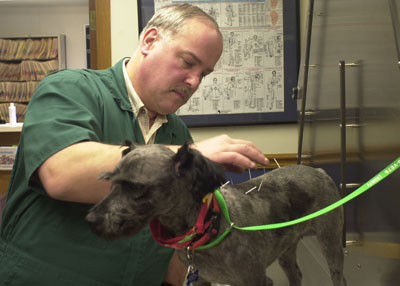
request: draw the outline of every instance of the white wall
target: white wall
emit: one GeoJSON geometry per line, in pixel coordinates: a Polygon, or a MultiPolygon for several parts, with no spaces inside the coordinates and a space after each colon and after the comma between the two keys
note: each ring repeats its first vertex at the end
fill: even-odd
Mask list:
{"type": "Polygon", "coordinates": [[[255,144],[262,150],[264,154],[274,154],[297,153],[297,142],[298,138],[297,133],[297,124],[273,124],[275,125],[251,126],[221,127],[197,128],[193,128],[190,130],[195,141],[206,139],[210,137],[222,134],[228,134],[234,138],[238,138],[252,141],[255,144]]]}
{"type": "Polygon", "coordinates": [[[6,6],[2,5],[0,9],[0,37],[5,37],[47,35],[55,35],[62,34],[66,35],[66,59],[68,68],[82,68],[86,67],[86,45],[85,40],[84,25],[89,23],[89,10],[88,5],[75,4],[73,5],[26,5],[6,6]]]}
{"type": "Polygon", "coordinates": [[[111,35],[111,42],[112,60],[112,64],[114,64],[124,57],[128,57],[132,56],[138,44],[138,20],[137,1],[127,0],[120,0],[116,1],[110,1],[111,35]]]}

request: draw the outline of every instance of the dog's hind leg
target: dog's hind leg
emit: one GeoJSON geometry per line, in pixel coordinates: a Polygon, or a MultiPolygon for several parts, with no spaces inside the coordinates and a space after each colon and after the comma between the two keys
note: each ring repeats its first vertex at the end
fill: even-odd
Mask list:
{"type": "Polygon", "coordinates": [[[301,285],[302,275],[301,271],[297,263],[297,242],[296,244],[292,246],[283,253],[279,258],[279,263],[282,269],[286,275],[289,281],[289,285],[292,286],[299,286],[301,285]]]}
{"type": "Polygon", "coordinates": [[[341,231],[342,227],[340,224],[336,225],[329,224],[325,221],[320,221],[322,222],[318,222],[319,227],[317,227],[316,231],[316,235],[320,244],[323,253],[327,262],[333,284],[335,286],[346,286],[347,284],[343,274],[344,261],[344,257],[342,243],[342,233],[341,231]]]}

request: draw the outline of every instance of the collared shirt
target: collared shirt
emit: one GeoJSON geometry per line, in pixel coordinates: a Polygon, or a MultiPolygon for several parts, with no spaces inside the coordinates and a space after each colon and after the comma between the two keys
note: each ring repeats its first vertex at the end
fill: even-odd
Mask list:
{"type": "Polygon", "coordinates": [[[154,143],[157,130],[162,126],[162,124],[168,121],[166,115],[157,115],[152,126],[150,126],[150,119],[148,113],[148,109],[146,108],[133,87],[130,79],[126,69],[126,64],[131,59],[127,58],[123,61],[122,69],[123,67],[123,73],[128,94],[130,103],[131,103],[133,113],[137,119],[144,138],[146,144],[150,144],[154,143]]]}

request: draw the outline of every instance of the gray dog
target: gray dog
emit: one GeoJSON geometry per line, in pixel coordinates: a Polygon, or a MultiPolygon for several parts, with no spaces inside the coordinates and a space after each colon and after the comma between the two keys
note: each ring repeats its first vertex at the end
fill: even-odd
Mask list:
{"type": "Polygon", "coordinates": [[[162,145],[135,146],[131,144],[123,153],[123,157],[114,171],[105,173],[100,178],[112,181],[112,191],[107,197],[92,208],[86,218],[95,234],[108,239],[115,239],[136,234],[150,223],[154,239],[161,244],[179,249],[178,254],[182,262],[188,266],[189,274],[193,274],[198,269],[199,280],[193,285],[210,285],[209,282],[239,286],[257,286],[272,285],[272,281],[266,274],[266,268],[277,259],[288,278],[291,286],[301,285],[302,275],[296,261],[296,247],[302,236],[311,232],[316,234],[329,267],[332,280],[334,286],[345,286],[346,282],[343,273],[343,263],[344,259],[342,245],[343,210],[339,208],[315,219],[291,226],[269,230],[256,231],[236,230],[220,212],[221,208],[212,195],[217,188],[224,198],[232,221],[235,225],[240,227],[269,224],[290,221],[321,209],[340,199],[336,186],[332,179],[322,170],[300,165],[287,166],[270,172],[241,184],[220,186],[225,182],[223,166],[209,160],[185,143],[176,154],[162,145]],[[208,245],[219,238],[227,229],[229,233],[221,242],[209,248],[202,249],[197,246],[208,245]]]}

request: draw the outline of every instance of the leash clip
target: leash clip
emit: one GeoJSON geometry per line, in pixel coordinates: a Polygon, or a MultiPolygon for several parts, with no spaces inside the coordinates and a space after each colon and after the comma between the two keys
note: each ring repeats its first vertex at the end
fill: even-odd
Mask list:
{"type": "Polygon", "coordinates": [[[190,247],[189,245],[186,249],[187,250],[186,252],[187,258],[189,262],[189,264],[191,264],[193,260],[194,249],[193,251],[190,247]]]}
{"type": "Polygon", "coordinates": [[[192,283],[198,281],[198,273],[199,273],[198,269],[195,269],[193,265],[193,260],[194,250],[191,249],[189,245],[186,249],[187,251],[186,253],[189,264],[186,276],[186,284],[184,285],[190,286],[194,284],[192,283]]]}

